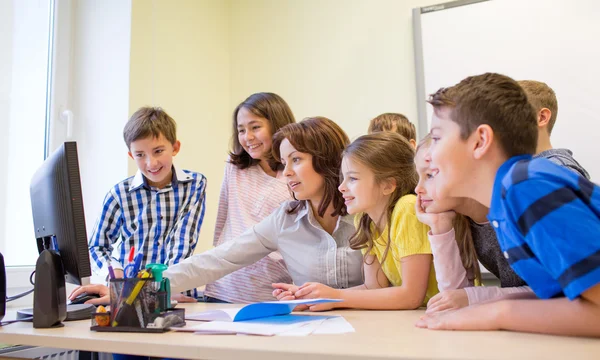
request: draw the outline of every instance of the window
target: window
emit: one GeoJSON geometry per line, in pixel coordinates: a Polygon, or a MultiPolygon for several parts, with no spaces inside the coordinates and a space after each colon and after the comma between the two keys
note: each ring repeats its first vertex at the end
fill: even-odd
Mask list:
{"type": "Polygon", "coordinates": [[[47,150],[48,116],[51,103],[51,76],[54,0],[10,0],[0,2],[0,44],[3,53],[0,58],[0,99],[1,103],[0,110],[4,129],[0,134],[0,147],[3,154],[0,158],[0,234],[0,251],[3,255],[7,266],[34,265],[38,254],[34,235],[29,196],[29,183],[34,172],[43,161],[47,150]]]}

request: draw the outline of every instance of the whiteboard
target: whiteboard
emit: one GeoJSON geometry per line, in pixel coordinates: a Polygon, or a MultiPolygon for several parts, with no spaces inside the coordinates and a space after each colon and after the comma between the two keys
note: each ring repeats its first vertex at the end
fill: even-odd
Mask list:
{"type": "MultiPolygon", "coordinates": [[[[553,148],[567,148],[573,151],[575,159],[586,168],[595,182],[600,182],[600,63],[600,0],[493,0],[446,8],[442,5],[415,9],[413,13],[415,36],[415,55],[417,75],[417,92],[419,103],[419,128],[428,130],[432,112],[431,106],[425,103],[426,97],[441,88],[453,85],[468,76],[489,72],[498,72],[519,80],[534,80],[546,82],[556,92],[559,107],[557,121],[551,136],[553,148]]],[[[456,5],[465,2],[456,1],[448,5],[456,5]]]]}

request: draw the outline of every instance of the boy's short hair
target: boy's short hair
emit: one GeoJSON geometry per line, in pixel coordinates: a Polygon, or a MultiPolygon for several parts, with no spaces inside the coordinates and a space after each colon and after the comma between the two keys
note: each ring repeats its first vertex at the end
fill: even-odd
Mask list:
{"type": "Polygon", "coordinates": [[[416,130],[414,124],[411,123],[406,116],[398,113],[384,113],[371,120],[369,125],[368,132],[370,134],[374,132],[387,131],[393,131],[395,127],[395,132],[403,136],[408,140],[416,140],[416,130]]]}
{"type": "Polygon", "coordinates": [[[125,126],[123,132],[124,140],[129,150],[132,142],[141,139],[147,138],[151,136],[157,138],[162,134],[172,145],[177,141],[176,132],[176,123],[161,107],[142,107],[135,112],[128,121],[125,126]]]}
{"type": "Polygon", "coordinates": [[[556,122],[558,110],[558,103],[556,95],[552,88],[549,87],[546,83],[532,80],[523,80],[517,82],[524,90],[536,114],[543,108],[550,109],[551,115],[547,126],[548,134],[550,134],[556,122]]]}
{"type": "Polygon", "coordinates": [[[451,109],[450,119],[460,126],[461,139],[465,140],[481,125],[486,124],[491,127],[504,153],[508,157],[525,154],[535,154],[538,135],[536,114],[521,86],[515,81],[507,76],[495,73],[486,73],[481,75],[467,77],[459,83],[451,87],[439,89],[435,94],[430,95],[428,102],[433,106],[436,113],[445,108],[451,109]]]}

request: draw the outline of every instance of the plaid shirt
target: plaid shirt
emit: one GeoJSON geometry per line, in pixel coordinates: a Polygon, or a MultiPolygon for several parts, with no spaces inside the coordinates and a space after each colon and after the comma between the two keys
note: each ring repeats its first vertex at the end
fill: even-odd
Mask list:
{"type": "Polygon", "coordinates": [[[135,176],[128,178],[114,186],[105,197],[102,210],[89,243],[89,249],[94,270],[101,270],[109,260],[115,269],[122,268],[128,264],[127,258],[131,248],[135,246],[135,253],[143,253],[142,266],[151,263],[175,264],[192,255],[196,246],[205,211],[205,197],[206,179],[202,174],[184,170],[178,170],[173,166],[172,183],[161,189],[149,186],[145,177],[138,171],[135,176]]]}

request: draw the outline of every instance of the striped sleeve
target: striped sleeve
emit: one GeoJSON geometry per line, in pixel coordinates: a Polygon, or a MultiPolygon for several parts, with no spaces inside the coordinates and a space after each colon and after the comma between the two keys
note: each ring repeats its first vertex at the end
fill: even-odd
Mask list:
{"type": "Polygon", "coordinates": [[[178,220],[174,225],[168,236],[172,237],[171,241],[168,240],[165,242],[173,244],[174,248],[167,254],[167,264],[170,265],[178,263],[182,260],[192,255],[198,240],[205,212],[206,179],[202,174],[197,174],[189,194],[190,202],[188,210],[178,215],[178,220]]]}
{"type": "Polygon", "coordinates": [[[113,248],[113,244],[117,242],[121,235],[121,226],[123,222],[121,207],[116,195],[111,190],[106,196],[104,200],[101,214],[97,221],[93,234],[89,242],[89,250],[92,261],[93,268],[97,271],[103,268],[104,264],[109,262],[113,248]]]}
{"type": "Polygon", "coordinates": [[[217,246],[222,233],[224,229],[225,225],[227,221],[229,201],[228,200],[228,195],[229,171],[231,164],[227,163],[225,167],[224,175],[221,187],[218,206],[216,222],[213,241],[213,246],[217,246]]]}
{"type": "Polygon", "coordinates": [[[579,177],[578,188],[555,181],[540,179],[531,179],[515,184],[509,188],[506,195],[508,209],[513,214],[518,230],[525,239],[525,243],[520,246],[507,249],[507,253],[512,262],[536,258],[551,277],[559,283],[565,295],[571,299],[578,297],[583,292],[600,282],[600,242],[597,237],[600,232],[600,218],[598,214],[600,207],[600,196],[598,187],[583,177],[579,177]]]}

